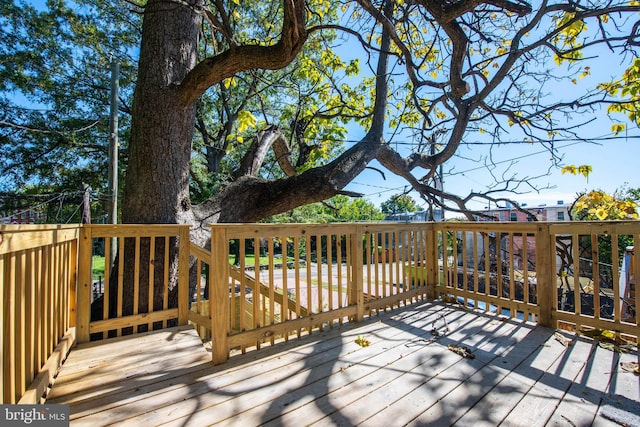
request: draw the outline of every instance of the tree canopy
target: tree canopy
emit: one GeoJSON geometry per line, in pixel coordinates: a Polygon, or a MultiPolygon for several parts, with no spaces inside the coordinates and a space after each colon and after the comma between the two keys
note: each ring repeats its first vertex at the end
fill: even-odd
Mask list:
{"type": "Polygon", "coordinates": [[[306,205],[296,208],[291,211],[276,215],[265,219],[266,222],[287,223],[322,223],[345,222],[374,221],[379,221],[385,219],[385,215],[373,203],[361,198],[357,198],[353,199],[343,195],[338,195],[324,202],[319,202],[306,205]]]}
{"type": "Polygon", "coordinates": [[[490,154],[485,161],[494,178],[487,191],[451,195],[442,189],[440,172],[471,139],[491,145],[491,151],[507,148],[503,142],[513,135],[533,147],[548,149],[552,168],[562,158],[555,140],[566,137],[588,140],[588,135],[580,135],[580,124],[590,121],[599,105],[609,106],[611,113],[637,102],[634,74],[637,61],[639,3],[626,1],[476,1],[358,1],[300,0],[262,2],[50,0],[45,3],[11,0],[0,5],[0,143],[3,151],[1,191],[27,191],[35,185],[77,189],[83,180],[98,191],[105,188],[109,66],[112,58],[120,63],[122,160],[126,167],[122,220],[126,222],[193,223],[255,221],[338,195],[357,196],[343,188],[374,161],[382,179],[388,172],[402,177],[427,203],[470,215],[468,204],[474,200],[504,201],[504,191],[518,192],[535,188],[535,178],[507,167],[498,172],[490,154]],[[596,84],[574,95],[556,89],[589,76],[592,60],[604,61],[607,53],[630,64],[620,82],[596,84]]]}
{"type": "Polygon", "coordinates": [[[383,202],[380,206],[382,212],[386,214],[407,213],[415,212],[419,210],[419,208],[415,201],[411,196],[404,194],[396,194],[387,200],[383,202]]]}

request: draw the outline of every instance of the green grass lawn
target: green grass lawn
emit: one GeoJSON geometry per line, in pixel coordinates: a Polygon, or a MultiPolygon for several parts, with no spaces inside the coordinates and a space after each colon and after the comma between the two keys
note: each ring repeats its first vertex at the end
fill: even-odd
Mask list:
{"type": "Polygon", "coordinates": [[[92,279],[96,280],[100,277],[104,278],[105,264],[105,257],[103,256],[93,256],[92,263],[92,279]]]}

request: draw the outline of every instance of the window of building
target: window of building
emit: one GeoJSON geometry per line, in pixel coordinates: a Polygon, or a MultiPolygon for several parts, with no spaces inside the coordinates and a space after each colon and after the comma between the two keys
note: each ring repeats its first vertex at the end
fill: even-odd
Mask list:
{"type": "Polygon", "coordinates": [[[510,215],[510,221],[515,222],[517,221],[517,213],[515,212],[511,212],[510,215]]]}
{"type": "Polygon", "coordinates": [[[565,212],[561,211],[557,212],[557,220],[560,221],[564,221],[565,219],[565,212]]]}

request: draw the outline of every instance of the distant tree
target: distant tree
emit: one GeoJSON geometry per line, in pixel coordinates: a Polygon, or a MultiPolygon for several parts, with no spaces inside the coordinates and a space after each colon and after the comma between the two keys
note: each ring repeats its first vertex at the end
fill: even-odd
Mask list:
{"type": "Polygon", "coordinates": [[[640,202],[640,188],[629,188],[625,190],[627,194],[629,199],[632,200],[637,203],[640,202]]]}
{"type": "Polygon", "coordinates": [[[383,202],[380,206],[383,213],[387,214],[404,213],[415,212],[419,210],[419,208],[415,201],[412,197],[405,194],[398,194],[391,196],[391,198],[383,202]]]}
{"type": "MultiPolygon", "coordinates": [[[[107,179],[110,78],[110,61],[117,61],[120,66],[120,132],[122,160],[126,159],[130,104],[136,71],[135,47],[139,44],[141,16],[131,13],[118,2],[101,0],[69,2],[61,1],[16,1],[0,1],[0,191],[22,194],[70,194],[81,191],[83,182],[89,184],[97,194],[104,193],[107,179]]],[[[79,199],[68,197],[52,204],[51,211],[74,210],[79,199]]],[[[65,214],[48,216],[54,222],[78,221],[65,214]]]]}
{"type": "Polygon", "coordinates": [[[340,222],[365,221],[375,221],[384,219],[385,215],[381,210],[377,209],[373,203],[361,198],[353,199],[340,195],[339,195],[331,199],[329,203],[324,204],[325,209],[329,209],[334,210],[336,219],[340,222]]]}
{"type": "Polygon", "coordinates": [[[288,223],[321,223],[344,222],[369,221],[378,221],[384,219],[385,215],[372,203],[367,200],[359,198],[353,199],[343,195],[339,195],[321,203],[315,203],[299,207],[289,212],[273,216],[265,220],[267,222],[288,223]]]}

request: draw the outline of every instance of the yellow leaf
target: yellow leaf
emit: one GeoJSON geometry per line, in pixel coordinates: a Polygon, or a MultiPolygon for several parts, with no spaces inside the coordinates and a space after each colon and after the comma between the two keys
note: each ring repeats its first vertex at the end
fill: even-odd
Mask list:
{"type": "Polygon", "coordinates": [[[582,165],[578,167],[578,172],[582,174],[583,176],[588,177],[588,176],[592,171],[592,167],[588,165],[582,165]]]}
{"type": "Polygon", "coordinates": [[[611,128],[614,133],[616,135],[625,130],[625,124],[617,123],[619,124],[613,124],[611,128]]]}
{"type": "Polygon", "coordinates": [[[243,110],[238,113],[237,123],[238,121],[238,132],[242,132],[246,131],[249,127],[255,128],[256,124],[256,119],[250,111],[243,110]]]}
{"type": "Polygon", "coordinates": [[[598,208],[595,212],[596,217],[600,220],[602,220],[606,219],[608,215],[606,211],[602,208],[598,208]]]}

